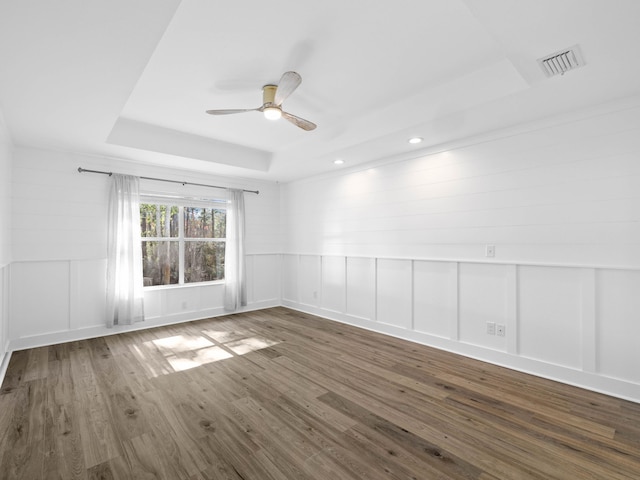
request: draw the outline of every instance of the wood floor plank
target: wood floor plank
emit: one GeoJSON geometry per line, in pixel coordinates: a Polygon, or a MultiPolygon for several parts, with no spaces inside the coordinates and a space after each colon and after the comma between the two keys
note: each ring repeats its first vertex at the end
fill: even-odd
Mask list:
{"type": "Polygon", "coordinates": [[[72,350],[70,354],[71,373],[75,387],[72,397],[67,400],[69,408],[78,412],[78,424],[83,445],[83,452],[87,468],[103,463],[122,454],[120,441],[114,433],[114,426],[108,412],[108,406],[105,396],[98,383],[92,366],[90,351],[80,344],[77,350],[72,350]]]}
{"type": "Polygon", "coordinates": [[[13,414],[5,427],[8,431],[0,463],[3,470],[2,474],[8,478],[30,479],[43,478],[43,474],[45,446],[46,400],[46,380],[40,379],[22,383],[18,388],[16,392],[13,414]]]}
{"type": "Polygon", "coordinates": [[[395,424],[386,419],[371,412],[351,401],[330,392],[319,399],[345,414],[358,419],[358,423],[352,430],[363,432],[364,427],[380,433],[386,438],[391,440],[397,447],[390,448],[387,452],[395,452],[398,447],[411,450],[414,456],[419,455],[423,462],[423,467],[429,471],[438,471],[450,478],[472,479],[477,478],[481,471],[461,458],[447,452],[436,444],[428,442],[406,429],[395,424]]]}
{"type": "Polygon", "coordinates": [[[33,380],[47,378],[47,371],[49,356],[47,347],[41,347],[28,350],[28,359],[23,380],[26,382],[33,380]]]}
{"type": "Polygon", "coordinates": [[[280,307],[15,352],[0,390],[0,479],[38,479],[304,480],[381,479],[390,480],[512,480],[623,480],[640,478],[640,404],[588,391],[280,307]]]}
{"type": "Polygon", "coordinates": [[[60,356],[55,355],[48,358],[60,358],[60,360],[50,360],[48,368],[49,374],[47,380],[47,403],[45,431],[46,454],[44,472],[56,472],[58,476],[52,478],[85,480],[87,476],[84,460],[83,447],[81,443],[78,415],[73,402],[69,403],[68,399],[74,397],[74,385],[71,373],[71,367],[68,355],[60,356]]]}

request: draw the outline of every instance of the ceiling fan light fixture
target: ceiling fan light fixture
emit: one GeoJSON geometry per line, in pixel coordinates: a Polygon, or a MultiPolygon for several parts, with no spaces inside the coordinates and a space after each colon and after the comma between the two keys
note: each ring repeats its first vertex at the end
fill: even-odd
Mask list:
{"type": "Polygon", "coordinates": [[[292,71],[288,71],[283,74],[278,85],[274,85],[270,84],[263,86],[263,103],[259,108],[245,109],[220,109],[206,110],[206,113],[212,115],[224,115],[248,112],[253,111],[263,112],[265,118],[269,120],[276,120],[283,118],[294,125],[306,131],[314,130],[317,126],[313,123],[309,121],[282,110],[282,103],[294,92],[301,82],[301,78],[299,74],[292,71]]]}
{"type": "Polygon", "coordinates": [[[263,113],[264,113],[264,117],[269,120],[277,120],[281,118],[282,114],[282,112],[280,108],[272,106],[264,108],[263,113]]]}

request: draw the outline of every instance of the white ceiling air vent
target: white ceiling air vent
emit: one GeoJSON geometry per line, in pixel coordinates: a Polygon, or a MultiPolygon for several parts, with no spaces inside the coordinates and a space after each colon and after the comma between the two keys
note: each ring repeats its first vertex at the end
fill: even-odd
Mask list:
{"type": "Polygon", "coordinates": [[[578,68],[584,65],[580,50],[578,45],[553,53],[537,60],[540,66],[547,77],[552,77],[558,75],[563,75],[568,71],[578,68]]]}

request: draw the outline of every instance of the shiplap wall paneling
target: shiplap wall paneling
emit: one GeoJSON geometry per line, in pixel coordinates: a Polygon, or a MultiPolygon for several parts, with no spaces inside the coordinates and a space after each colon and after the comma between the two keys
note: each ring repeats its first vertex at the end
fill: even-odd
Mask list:
{"type": "Polygon", "coordinates": [[[598,272],[596,278],[597,306],[596,314],[597,334],[597,368],[601,374],[633,382],[640,383],[640,272],[636,271],[610,270],[605,269],[598,272]]]}
{"type": "MultiPolygon", "coordinates": [[[[275,183],[195,174],[187,171],[156,166],[136,164],[122,160],[32,148],[15,148],[12,176],[13,200],[13,261],[97,259],[106,257],[106,216],[110,178],[104,175],[77,172],[78,165],[90,169],[121,172],[130,174],[254,189],[260,190],[260,195],[245,193],[246,213],[246,246],[248,254],[280,252],[280,189],[275,183]],[[46,236],[46,243],[40,240],[46,236]]],[[[224,196],[223,190],[141,180],[141,191],[196,196],[224,196]]]]}
{"type": "Polygon", "coordinates": [[[376,321],[376,260],[372,258],[346,257],[346,313],[357,318],[376,321]]]}
{"type": "Polygon", "coordinates": [[[19,149],[15,151],[13,175],[14,204],[13,209],[14,261],[89,259],[106,257],[106,218],[109,183],[108,177],[101,175],[79,174],[76,170],[80,164],[86,167],[110,170],[107,161],[97,162],[96,158],[35,149],[19,149]]]}
{"type": "Polygon", "coordinates": [[[321,260],[321,264],[322,284],[321,289],[322,293],[321,304],[321,308],[334,312],[342,313],[345,311],[346,297],[346,262],[345,257],[337,256],[323,256],[321,260]]]}
{"type": "Polygon", "coordinates": [[[452,334],[452,324],[457,324],[457,265],[453,262],[443,262],[421,261],[415,260],[414,265],[413,293],[414,301],[414,330],[424,333],[447,338],[452,334]]]}
{"type": "Polygon", "coordinates": [[[8,130],[4,122],[2,113],[0,110],[0,268],[10,265],[12,258],[12,248],[11,228],[13,219],[12,216],[12,205],[13,201],[12,196],[12,151],[13,147],[8,130]]]}
{"type": "Polygon", "coordinates": [[[613,105],[608,112],[585,113],[585,118],[535,127],[529,132],[511,134],[447,151],[399,161],[363,166],[361,171],[347,170],[330,178],[309,179],[296,182],[283,188],[283,204],[296,206],[283,212],[283,224],[289,238],[284,248],[312,253],[393,258],[453,259],[484,261],[484,244],[497,245],[496,259],[514,264],[529,263],[625,267],[639,264],[637,253],[640,237],[637,209],[640,188],[640,164],[637,160],[640,149],[640,107],[634,107],[613,105]]]}
{"type": "Polygon", "coordinates": [[[246,228],[246,240],[245,247],[246,251],[252,254],[268,254],[281,251],[280,215],[279,210],[280,194],[278,188],[271,187],[269,188],[263,185],[257,185],[249,189],[257,188],[261,191],[258,195],[250,193],[244,193],[245,202],[246,228]]]}
{"type": "Polygon", "coordinates": [[[412,265],[412,260],[377,259],[376,285],[377,321],[409,330],[413,329],[412,265]]]}
{"type": "Polygon", "coordinates": [[[70,270],[68,262],[51,262],[30,262],[12,263],[11,268],[11,290],[9,335],[11,339],[36,334],[43,334],[69,330],[69,312],[70,294],[69,290],[70,270]]]}
{"type": "Polygon", "coordinates": [[[522,356],[577,369],[582,369],[581,331],[582,289],[582,269],[575,268],[521,266],[519,270],[519,349],[522,356]]]}
{"type": "Polygon", "coordinates": [[[459,341],[501,351],[506,351],[507,336],[515,334],[506,328],[505,336],[487,334],[487,322],[495,322],[497,331],[497,325],[507,325],[508,315],[508,269],[506,265],[498,265],[474,263],[459,264],[459,341]]]}
{"type": "Polygon", "coordinates": [[[310,306],[318,307],[320,303],[321,291],[321,283],[320,279],[321,269],[321,257],[316,255],[300,255],[298,259],[298,288],[300,303],[310,306]]]}

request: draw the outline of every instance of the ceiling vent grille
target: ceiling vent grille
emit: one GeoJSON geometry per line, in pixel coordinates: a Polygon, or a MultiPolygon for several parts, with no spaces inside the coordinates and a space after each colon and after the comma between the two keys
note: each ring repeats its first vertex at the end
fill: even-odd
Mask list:
{"type": "Polygon", "coordinates": [[[553,53],[537,60],[541,68],[547,77],[551,77],[559,75],[563,75],[568,71],[578,68],[584,65],[584,63],[578,45],[553,53]]]}

